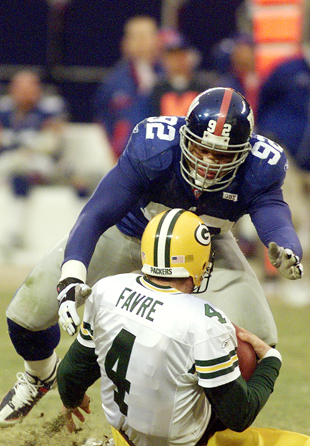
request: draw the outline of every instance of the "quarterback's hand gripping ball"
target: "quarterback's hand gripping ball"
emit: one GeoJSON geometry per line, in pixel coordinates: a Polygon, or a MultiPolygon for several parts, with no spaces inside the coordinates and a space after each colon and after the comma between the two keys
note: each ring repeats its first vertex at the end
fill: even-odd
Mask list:
{"type": "Polygon", "coordinates": [[[237,340],[238,344],[237,351],[239,366],[242,377],[247,381],[248,381],[254,372],[257,366],[257,361],[258,359],[254,349],[251,344],[239,338],[239,333],[245,331],[237,325],[233,324],[236,330],[237,340]]]}
{"type": "MultiPolygon", "coordinates": [[[[80,318],[77,311],[78,306],[79,306],[88,298],[91,293],[91,288],[87,285],[83,283],[71,283],[60,291],[58,297],[57,297],[59,305],[58,316],[59,314],[59,322],[62,327],[69,335],[73,336],[77,331],[77,329],[80,323],[80,318]]],[[[60,288],[58,284],[58,291],[60,288]]]]}
{"type": "Polygon", "coordinates": [[[280,247],[274,242],[269,242],[268,256],[270,261],[272,265],[276,267],[283,276],[291,280],[300,279],[303,274],[303,267],[298,256],[294,254],[292,250],[287,248],[280,247]]]}

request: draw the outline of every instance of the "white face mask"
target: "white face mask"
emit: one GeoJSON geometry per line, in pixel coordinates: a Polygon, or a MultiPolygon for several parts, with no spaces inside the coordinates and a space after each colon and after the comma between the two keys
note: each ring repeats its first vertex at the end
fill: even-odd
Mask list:
{"type": "MultiPolygon", "coordinates": [[[[234,154],[234,157],[228,162],[222,163],[209,160],[207,156],[200,159],[192,153],[188,146],[192,142],[197,145],[197,143],[189,133],[184,125],[180,130],[181,136],[180,140],[181,152],[182,152],[180,166],[181,164],[181,173],[183,177],[192,187],[202,191],[213,192],[222,190],[229,186],[234,178],[239,167],[245,160],[250,150],[250,144],[247,142],[239,146],[232,147],[234,146],[227,147],[226,153],[234,154]]],[[[215,153],[223,153],[225,150],[208,147],[209,150],[214,150],[215,153]]],[[[202,143],[198,145],[205,147],[202,143]]]]}

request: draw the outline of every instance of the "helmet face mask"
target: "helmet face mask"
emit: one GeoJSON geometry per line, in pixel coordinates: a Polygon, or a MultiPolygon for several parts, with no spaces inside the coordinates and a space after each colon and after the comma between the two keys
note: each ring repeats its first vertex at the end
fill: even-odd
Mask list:
{"type": "Polygon", "coordinates": [[[191,212],[180,209],[172,209],[172,210],[158,214],[148,224],[144,232],[141,243],[142,272],[148,275],[163,278],[183,278],[192,277],[194,286],[199,287],[209,265],[209,261],[211,245],[211,239],[209,231],[204,222],[197,216],[191,212]]]}
{"type": "Polygon", "coordinates": [[[224,189],[229,186],[234,178],[239,167],[245,160],[250,150],[249,140],[254,124],[254,119],[252,109],[243,96],[232,89],[226,88],[214,88],[205,91],[195,98],[189,109],[185,125],[181,127],[180,132],[181,159],[180,163],[182,176],[192,187],[200,190],[212,192],[224,189]]]}

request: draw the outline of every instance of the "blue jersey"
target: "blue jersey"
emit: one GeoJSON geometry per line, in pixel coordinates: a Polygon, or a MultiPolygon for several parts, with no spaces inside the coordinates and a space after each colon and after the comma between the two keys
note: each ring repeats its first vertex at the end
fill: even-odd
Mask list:
{"type": "Polygon", "coordinates": [[[180,165],[181,152],[180,145],[180,127],[185,124],[185,117],[168,116],[156,118],[148,118],[135,127],[127,147],[117,164],[101,181],[93,195],[82,211],[70,234],[65,253],[65,262],[72,259],[79,260],[88,265],[100,235],[115,223],[121,231],[127,235],[140,238],[147,223],[155,214],[169,208],[182,208],[193,212],[200,216],[210,228],[211,233],[216,234],[230,230],[236,221],[245,214],[249,213],[263,243],[267,246],[270,241],[274,241],[279,245],[293,250],[297,255],[302,256],[301,246],[292,223],[290,211],[283,199],[281,187],[285,177],[287,166],[287,160],[283,150],[279,145],[259,135],[252,135],[250,142],[253,148],[230,185],[222,191],[198,193],[181,176],[180,165]]]}

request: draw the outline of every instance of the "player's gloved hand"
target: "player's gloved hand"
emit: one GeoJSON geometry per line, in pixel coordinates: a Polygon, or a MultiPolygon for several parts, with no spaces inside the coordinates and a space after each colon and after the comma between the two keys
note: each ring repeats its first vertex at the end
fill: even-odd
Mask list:
{"type": "Polygon", "coordinates": [[[302,278],[303,273],[303,267],[298,256],[294,254],[292,250],[287,248],[280,247],[274,242],[269,242],[268,255],[270,261],[272,265],[276,267],[283,276],[289,279],[293,280],[302,278]]]}
{"type": "Polygon", "coordinates": [[[64,330],[68,332],[69,335],[73,336],[77,331],[77,329],[80,323],[80,318],[78,314],[77,309],[88,297],[91,293],[91,288],[80,280],[75,278],[66,278],[57,285],[59,309],[58,312],[59,318],[59,322],[64,330]]]}

